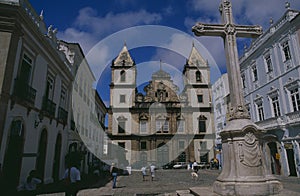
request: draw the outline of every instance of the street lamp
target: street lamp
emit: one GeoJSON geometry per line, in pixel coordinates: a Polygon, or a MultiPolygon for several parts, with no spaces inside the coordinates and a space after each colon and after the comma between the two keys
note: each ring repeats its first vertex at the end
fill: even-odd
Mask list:
{"type": "Polygon", "coordinates": [[[37,128],[39,124],[43,121],[43,117],[44,118],[42,113],[39,113],[36,117],[34,124],[34,128],[37,128]]]}

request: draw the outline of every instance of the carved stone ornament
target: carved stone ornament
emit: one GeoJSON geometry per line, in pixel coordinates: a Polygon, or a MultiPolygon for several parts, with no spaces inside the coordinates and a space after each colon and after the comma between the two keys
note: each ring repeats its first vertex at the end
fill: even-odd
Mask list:
{"type": "Polygon", "coordinates": [[[247,132],[249,133],[245,134],[244,138],[245,136],[245,142],[250,145],[252,145],[255,141],[256,137],[255,136],[252,132],[247,132]]]}
{"type": "Polygon", "coordinates": [[[240,142],[238,145],[238,153],[240,161],[243,165],[250,167],[258,167],[262,165],[261,156],[261,152],[257,141],[256,140],[256,136],[251,132],[249,132],[245,134],[244,138],[244,142],[240,142]]]}
{"type": "Polygon", "coordinates": [[[204,32],[205,25],[201,23],[197,23],[194,27],[194,30],[199,33],[204,32]]]}
{"type": "Polygon", "coordinates": [[[250,119],[250,116],[248,111],[246,107],[241,105],[235,108],[231,107],[229,113],[229,119],[227,120],[240,119],[250,119]]]}
{"type": "Polygon", "coordinates": [[[228,24],[225,26],[225,30],[226,34],[230,35],[234,35],[236,33],[236,29],[234,25],[232,24],[228,24]]]}

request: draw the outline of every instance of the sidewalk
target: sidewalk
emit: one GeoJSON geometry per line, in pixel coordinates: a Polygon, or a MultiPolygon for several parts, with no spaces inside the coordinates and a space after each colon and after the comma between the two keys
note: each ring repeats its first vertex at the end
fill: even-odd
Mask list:
{"type": "MultiPolygon", "coordinates": [[[[102,187],[106,185],[111,179],[110,175],[107,173],[102,173],[102,175],[98,176],[91,175],[87,176],[82,176],[82,179],[80,185],[80,190],[90,189],[102,187]]],[[[48,196],[57,196],[64,195],[64,186],[62,181],[59,182],[43,185],[38,192],[38,195],[41,196],[47,195],[48,196]]]]}
{"type": "MultiPolygon", "coordinates": [[[[172,196],[177,194],[186,196],[189,195],[198,195],[196,193],[200,190],[203,196],[203,190],[206,190],[207,193],[212,193],[208,191],[210,191],[213,183],[221,171],[215,170],[202,169],[198,171],[199,177],[197,180],[191,178],[190,171],[183,169],[177,170],[156,170],[155,180],[151,182],[151,177],[148,175],[145,182],[143,180],[141,172],[132,172],[132,175],[126,176],[118,176],[117,181],[117,188],[112,189],[112,181],[108,180],[104,182],[100,183],[96,186],[88,186],[84,187],[79,191],[78,196],[99,196],[103,195],[108,196],[108,195],[121,196],[154,196],[152,195],[160,196],[165,195],[172,196]],[[194,193],[195,194],[191,194],[190,189],[194,190],[194,193]]],[[[277,176],[281,181],[283,185],[284,191],[281,195],[283,194],[287,194],[290,196],[296,195],[300,195],[300,178],[294,177],[289,177],[277,176]]],[[[65,194],[61,192],[62,193],[46,195],[49,196],[62,196],[65,194]]]]}

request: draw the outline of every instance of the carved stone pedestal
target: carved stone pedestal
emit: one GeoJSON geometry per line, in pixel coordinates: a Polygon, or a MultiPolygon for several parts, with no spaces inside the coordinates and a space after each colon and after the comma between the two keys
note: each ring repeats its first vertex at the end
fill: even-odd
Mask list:
{"type": "Polygon", "coordinates": [[[262,153],[262,139],[263,131],[256,125],[248,119],[236,119],[229,121],[222,133],[221,131],[223,156],[224,155],[222,172],[214,183],[213,188],[214,192],[221,195],[269,195],[278,194],[282,189],[282,185],[269,171],[266,167],[265,157],[262,153]]]}

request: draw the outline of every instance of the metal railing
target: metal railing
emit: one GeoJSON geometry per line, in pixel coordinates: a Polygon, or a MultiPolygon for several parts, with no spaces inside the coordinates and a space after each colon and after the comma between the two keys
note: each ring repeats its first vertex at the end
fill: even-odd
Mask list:
{"type": "Polygon", "coordinates": [[[15,79],[14,89],[14,93],[13,94],[22,100],[23,100],[29,103],[34,105],[36,94],[36,90],[29,85],[23,81],[17,78],[18,79],[15,79]]]}

